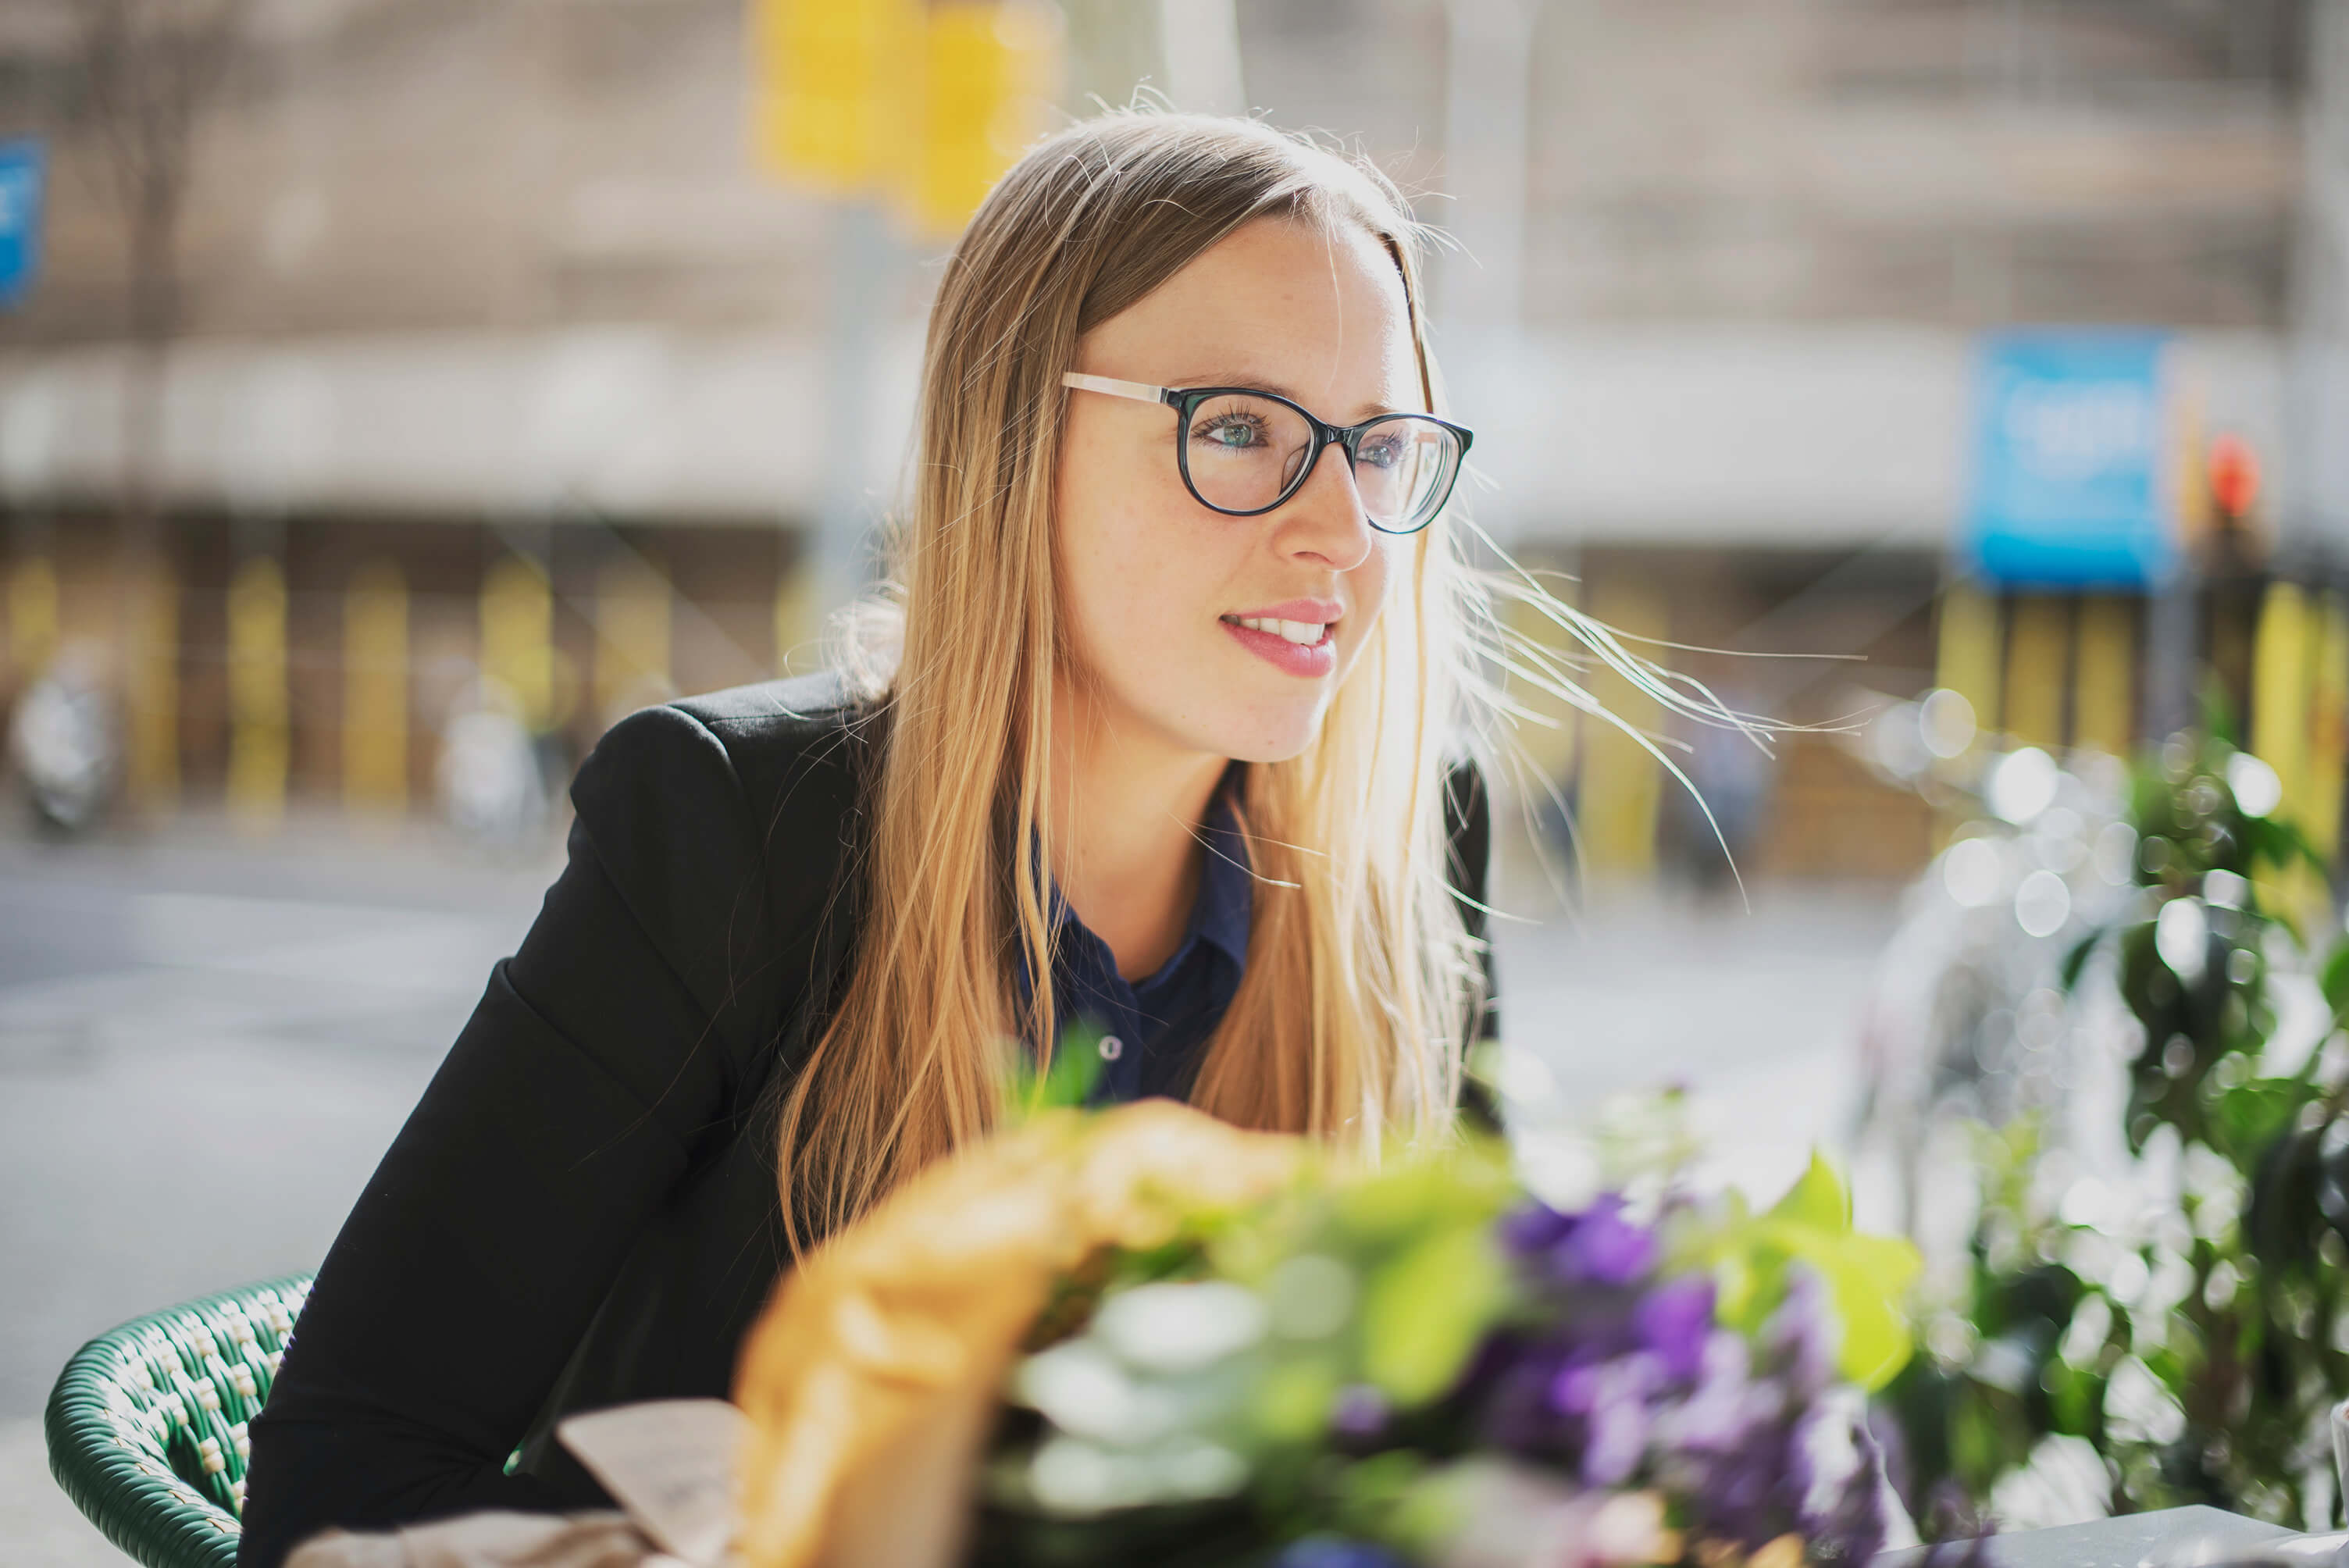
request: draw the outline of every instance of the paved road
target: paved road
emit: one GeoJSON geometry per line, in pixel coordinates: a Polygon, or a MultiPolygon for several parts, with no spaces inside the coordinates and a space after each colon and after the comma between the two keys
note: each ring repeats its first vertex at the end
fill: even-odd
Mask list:
{"type": "MultiPolygon", "coordinates": [[[[14,1568],[70,1568],[122,1562],[74,1512],[47,1478],[36,1417],[54,1373],[88,1335],[152,1307],[243,1280],[313,1266],[478,995],[489,967],[524,931],[554,862],[488,866],[427,832],[357,839],[329,822],[297,824],[267,845],[249,844],[199,819],[141,844],[52,848],[0,841],[0,1560],[14,1568]]],[[[1629,893],[1594,892],[1580,921],[1499,928],[1510,1037],[1538,1051],[1572,1100],[1676,1079],[1690,1084],[1722,1174],[1765,1188],[1792,1175],[1810,1141],[1835,1132],[1847,1090],[1853,1005],[1884,928],[1884,890],[1760,889],[1754,915],[1629,893]]]]}
{"type": "Polygon", "coordinates": [[[1858,1011],[1878,953],[1889,934],[1899,889],[1872,884],[1761,883],[1751,890],[1752,909],[1653,890],[1591,889],[1577,919],[1495,926],[1506,1038],[1535,1051],[1551,1069],[1561,1102],[1578,1114],[1613,1095],[1679,1086],[1688,1091],[1690,1125],[1707,1149],[1702,1166],[1709,1181],[1733,1182],[1759,1198],[1773,1198],[1800,1173],[1814,1145],[1841,1146],[1856,1105],[1858,1011]]]}
{"type": "Polygon", "coordinates": [[[550,868],[481,866],[430,835],[403,833],[357,841],[322,825],[298,826],[264,851],[198,820],[145,845],[48,846],[0,842],[0,1559],[15,1568],[121,1562],[48,1481],[36,1417],[57,1369],[90,1334],[152,1307],[243,1281],[313,1266],[479,993],[489,967],[525,930],[550,868]]]}

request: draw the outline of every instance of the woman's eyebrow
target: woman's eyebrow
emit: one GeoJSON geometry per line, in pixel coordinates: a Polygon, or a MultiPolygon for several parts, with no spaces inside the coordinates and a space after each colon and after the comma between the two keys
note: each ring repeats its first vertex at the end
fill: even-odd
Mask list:
{"type": "MultiPolygon", "coordinates": [[[[1320,414],[1309,399],[1278,379],[1252,374],[1224,370],[1188,376],[1167,382],[1168,386],[1179,388],[1226,387],[1273,394],[1320,414]]],[[[1413,411],[1373,399],[1356,407],[1355,423],[1388,415],[1413,411]]]]}

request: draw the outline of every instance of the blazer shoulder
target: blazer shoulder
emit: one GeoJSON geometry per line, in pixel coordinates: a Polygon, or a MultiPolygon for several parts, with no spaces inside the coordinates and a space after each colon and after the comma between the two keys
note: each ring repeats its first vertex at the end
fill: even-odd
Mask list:
{"type": "Polygon", "coordinates": [[[764,734],[795,729],[822,730],[850,721],[873,706],[854,694],[842,672],[827,669],[805,676],[768,680],[675,699],[665,706],[681,709],[711,728],[743,729],[764,734]]]}
{"type": "Polygon", "coordinates": [[[849,698],[835,676],[817,676],[796,680],[766,682],[683,698],[638,710],[617,722],[598,740],[573,782],[574,801],[590,820],[608,813],[597,808],[647,794],[679,805],[717,793],[735,797],[755,819],[764,783],[805,766],[822,766],[833,752],[844,750],[861,726],[865,710],[849,698]]]}
{"type": "Polygon", "coordinates": [[[756,1042],[771,1037],[790,997],[796,995],[859,852],[869,773],[864,763],[874,709],[818,679],[771,682],[688,697],[639,710],[618,722],[601,738],[573,780],[574,859],[584,842],[641,929],[712,1015],[737,1014],[735,1047],[746,1063],[756,1042]]]}
{"type": "Polygon", "coordinates": [[[840,673],[829,670],[804,676],[756,683],[678,699],[665,707],[698,726],[721,749],[740,787],[745,808],[756,828],[770,833],[793,818],[854,811],[861,802],[885,707],[853,692],[840,673]]]}

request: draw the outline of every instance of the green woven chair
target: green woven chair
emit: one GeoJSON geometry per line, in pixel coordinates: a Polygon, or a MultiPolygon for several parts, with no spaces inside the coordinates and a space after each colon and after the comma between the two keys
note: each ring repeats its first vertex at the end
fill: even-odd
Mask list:
{"type": "Polygon", "coordinates": [[[71,1500],[117,1546],[150,1568],[233,1568],[238,1546],[250,1420],[262,1408],[314,1276],[300,1274],[212,1295],[133,1320],[89,1342],[69,1360],[46,1407],[45,1429],[52,1473],[71,1500]]]}

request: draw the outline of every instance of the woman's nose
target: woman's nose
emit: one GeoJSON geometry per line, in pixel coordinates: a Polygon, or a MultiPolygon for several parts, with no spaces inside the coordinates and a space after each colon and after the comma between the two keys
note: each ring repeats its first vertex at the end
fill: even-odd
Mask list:
{"type": "Polygon", "coordinates": [[[1352,464],[1344,448],[1334,443],[1324,449],[1302,488],[1272,515],[1280,526],[1276,542],[1284,552],[1313,558],[1341,573],[1363,563],[1376,544],[1352,472],[1352,464]]]}

